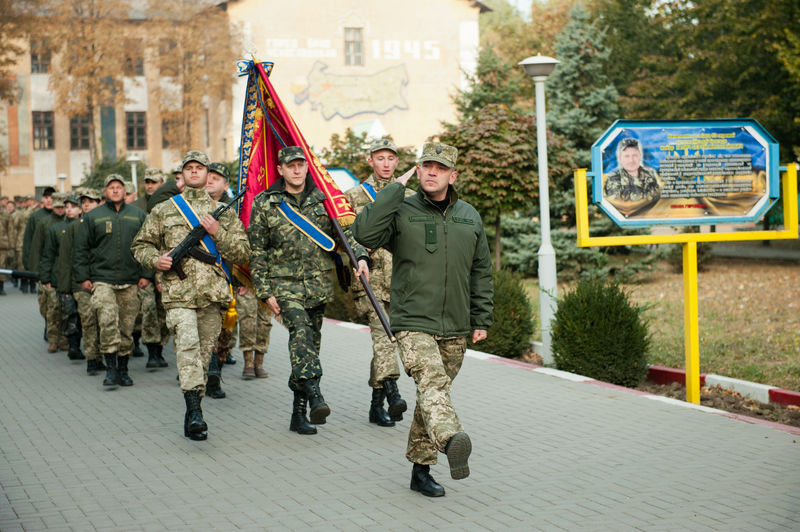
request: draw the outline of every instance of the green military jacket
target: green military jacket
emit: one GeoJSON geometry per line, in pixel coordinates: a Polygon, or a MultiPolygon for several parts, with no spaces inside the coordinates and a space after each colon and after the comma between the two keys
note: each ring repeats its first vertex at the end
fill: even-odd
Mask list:
{"type": "Polygon", "coordinates": [[[72,251],[73,273],[75,280],[79,283],[89,280],[93,282],[102,282],[115,285],[136,284],[140,278],[152,279],[152,272],[141,267],[134,258],[130,247],[145,218],[145,213],[137,207],[123,202],[118,212],[112,203],[108,201],[92,210],[84,216],[77,230],[72,251]]]}
{"type": "Polygon", "coordinates": [[[393,254],[390,320],[393,331],[418,331],[441,336],[462,336],[471,334],[474,329],[489,329],[493,319],[493,283],[491,258],[480,215],[472,206],[458,198],[456,191],[451,186],[448,192],[450,203],[444,213],[420,191],[405,198],[405,187],[397,182],[386,186],[377,196],[357,217],[353,227],[355,238],[367,248],[384,247],[393,254]]]}
{"type": "Polygon", "coordinates": [[[147,208],[146,210],[148,214],[152,211],[155,206],[167,200],[173,196],[181,193],[178,187],[175,179],[169,179],[157,189],[154,192],[147,200],[147,208]]]}
{"type": "Polygon", "coordinates": [[[66,292],[71,291],[68,286],[62,290],[59,282],[60,276],[59,260],[60,248],[65,235],[70,227],[78,220],[66,218],[54,224],[49,228],[46,236],[44,248],[41,259],[39,273],[41,282],[46,284],[51,283],[56,290],[60,292],[66,292]]]}
{"type": "Polygon", "coordinates": [[[67,226],[66,231],[61,239],[57,261],[58,275],[56,279],[57,287],[57,291],[63,293],[72,293],[84,290],[76,280],[73,272],[74,268],[72,261],[72,251],[76,233],[84,219],[80,218],[67,226]]]}
{"type": "Polygon", "coordinates": [[[37,251],[36,263],[35,267],[30,261],[30,257],[32,246],[32,242],[38,226],[41,221],[52,216],[52,209],[39,208],[32,211],[25,224],[25,228],[23,232],[22,258],[25,269],[29,271],[36,271],[38,267],[38,259],[42,250],[37,251]]]}
{"type": "MultiPolygon", "coordinates": [[[[232,298],[231,289],[225,275],[219,267],[205,263],[191,257],[183,258],[182,267],[188,278],[181,280],[173,270],[162,272],[162,301],[165,308],[203,308],[213,303],[228,304],[232,298]]],[[[132,251],[137,260],[145,268],[155,271],[158,258],[175,247],[189,234],[191,227],[172,201],[164,201],[154,207],[133,242],[132,251]]],[[[234,264],[246,264],[250,258],[250,246],[241,222],[232,211],[228,210],[221,216],[219,229],[212,238],[217,249],[225,261],[234,264]]],[[[187,186],[182,194],[199,218],[214,211],[221,203],[215,202],[208,194],[205,188],[196,189],[187,186]]]]}
{"type": "MultiPolygon", "coordinates": [[[[390,302],[390,290],[392,266],[392,254],[385,249],[378,248],[370,250],[369,255],[371,260],[369,281],[376,298],[386,302],[390,302]]],[[[366,205],[373,201],[363,186],[359,185],[346,190],[345,195],[356,213],[360,213],[366,205]]],[[[363,182],[373,187],[376,193],[381,191],[388,184],[395,181],[394,177],[389,180],[377,179],[374,174],[363,182]]],[[[354,297],[362,297],[367,293],[361,282],[356,280],[351,284],[351,291],[354,297]]],[[[412,189],[406,189],[406,197],[415,193],[412,189]]]]}
{"type": "Polygon", "coordinates": [[[30,242],[27,267],[31,271],[40,271],[42,257],[49,229],[54,225],[64,220],[64,216],[58,216],[52,211],[48,211],[48,215],[41,216],[36,224],[33,236],[30,242]]]}
{"type": "MultiPolygon", "coordinates": [[[[312,179],[307,176],[305,187],[299,203],[293,194],[286,192],[284,179],[279,179],[268,189],[259,194],[254,200],[248,232],[252,253],[250,268],[257,298],[264,299],[274,296],[279,302],[288,300],[299,301],[307,309],[329,302],[333,297],[332,271],[335,267],[331,254],[320,247],[285,218],[277,208],[283,199],[326,233],[335,238],[333,226],[324,206],[325,196],[314,184],[312,179]]],[[[366,250],[352,239],[349,230],[346,234],[357,258],[369,259],[366,250]]]]}

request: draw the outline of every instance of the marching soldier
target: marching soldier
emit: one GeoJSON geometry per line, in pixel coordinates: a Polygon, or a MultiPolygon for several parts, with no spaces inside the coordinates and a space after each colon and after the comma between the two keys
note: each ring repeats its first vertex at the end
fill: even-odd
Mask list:
{"type": "MultiPolygon", "coordinates": [[[[370,367],[369,385],[372,389],[372,397],[369,413],[369,421],[380,426],[390,427],[403,418],[402,414],[407,410],[407,405],[400,395],[397,384],[400,373],[397,360],[398,354],[397,346],[391,342],[384,330],[375,310],[372,306],[361,283],[353,283],[351,289],[356,310],[369,323],[373,346],[373,354],[370,367]],[[383,408],[384,399],[388,399],[388,412],[383,408]]],[[[366,205],[374,201],[377,193],[394,180],[394,173],[399,162],[396,145],[390,140],[382,139],[371,144],[367,161],[373,171],[372,175],[359,186],[350,188],[345,194],[356,213],[360,213],[366,205]]],[[[387,250],[378,248],[370,251],[372,263],[370,270],[370,283],[376,297],[380,302],[388,316],[389,310],[392,257],[387,250]]],[[[412,195],[413,191],[408,189],[406,195],[412,195]]]]}
{"type": "MultiPolygon", "coordinates": [[[[33,197],[29,195],[24,198],[24,207],[19,208],[15,213],[12,219],[15,229],[16,240],[15,241],[15,260],[17,269],[24,270],[25,266],[23,258],[24,240],[24,235],[29,221],[35,209],[35,201],[33,197]]],[[[24,293],[33,292],[34,281],[27,279],[20,279],[20,290],[24,293]]]]}
{"type": "MultiPolygon", "coordinates": [[[[275,315],[280,315],[290,334],[289,347],[292,370],[289,380],[289,387],[294,395],[290,429],[301,434],[316,434],[316,424],[324,424],[331,411],[320,391],[319,383],[323,373],[319,358],[322,322],[326,303],[332,299],[331,271],[335,265],[329,253],[336,246],[330,235],[332,226],[324,207],[325,194],[317,188],[308,173],[308,163],[301,146],[290,146],[280,150],[278,172],[282,176],[274,184],[255,198],[248,233],[252,250],[251,271],[257,297],[267,302],[275,315]],[[310,425],[306,415],[306,402],[310,409],[310,425]]],[[[359,260],[358,273],[368,274],[368,256],[366,250],[355,242],[354,251],[359,260]]]]}
{"type": "Polygon", "coordinates": [[[125,191],[123,177],[112,173],[104,181],[105,203],[87,213],[77,231],[72,253],[75,280],[85,289],[92,292],[92,307],[96,313],[99,332],[99,348],[104,357],[107,371],[103,386],[132,386],[133,382],[128,373],[128,362],[133,349],[132,333],[139,308],[137,289],[145,288],[151,281],[152,273],[140,267],[132,255],[130,246],[145,217],[144,212],[136,206],[125,203],[125,191]]]}
{"type": "Polygon", "coordinates": [[[154,207],[135,239],[132,249],[137,260],[146,268],[157,270],[163,273],[162,301],[166,310],[167,324],[175,339],[179,378],[185,401],[184,435],[193,440],[207,440],[207,425],[202,415],[201,401],[206,389],[206,377],[214,342],[220,334],[223,313],[231,300],[230,277],[223,260],[242,265],[249,260],[250,248],[241,223],[232,211],[228,210],[216,221],[210,214],[220,205],[211,199],[206,190],[209,161],[205,153],[190,150],[183,158],[183,175],[185,187],[182,193],[154,207]],[[200,224],[208,231],[202,245],[212,260],[208,263],[194,257],[185,258],[181,265],[187,277],[183,281],[172,268],[174,263],[168,253],[181,243],[194,227],[200,224]]]}

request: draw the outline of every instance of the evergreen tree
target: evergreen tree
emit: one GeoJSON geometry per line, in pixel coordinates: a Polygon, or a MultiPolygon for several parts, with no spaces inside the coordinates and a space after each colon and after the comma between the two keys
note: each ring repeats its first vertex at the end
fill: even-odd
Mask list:
{"type": "Polygon", "coordinates": [[[589,150],[592,144],[618,116],[617,91],[607,75],[609,52],[604,43],[605,35],[597,22],[592,22],[586,9],[580,4],[571,11],[571,20],[556,39],[556,56],[560,62],[546,85],[549,108],[547,119],[553,131],[566,137],[576,148],[580,164],[586,166],[589,161],[589,150]]]}
{"type": "Polygon", "coordinates": [[[514,104],[517,99],[523,96],[520,77],[513,75],[522,68],[506,62],[490,48],[484,48],[480,51],[475,76],[468,76],[469,86],[465,91],[461,91],[453,98],[460,115],[469,116],[481,111],[487,104],[502,104],[510,106],[514,104]]]}

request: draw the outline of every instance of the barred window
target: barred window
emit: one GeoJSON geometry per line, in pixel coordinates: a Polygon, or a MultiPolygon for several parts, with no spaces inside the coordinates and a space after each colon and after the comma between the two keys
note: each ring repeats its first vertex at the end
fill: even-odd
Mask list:
{"type": "Polygon", "coordinates": [[[52,111],[38,112],[34,111],[32,114],[34,140],[34,150],[49,150],[54,149],[54,114],[52,111]]]}
{"type": "Polygon", "coordinates": [[[363,28],[345,28],[345,65],[352,66],[364,66],[363,41],[363,28]]]}
{"type": "Polygon", "coordinates": [[[31,73],[47,73],[50,71],[51,55],[49,50],[45,42],[41,40],[31,42],[31,73]]]}
{"type": "Polygon", "coordinates": [[[146,112],[126,112],[126,126],[127,150],[141,150],[146,149],[146,112]]]}
{"type": "Polygon", "coordinates": [[[83,115],[70,119],[70,150],[78,150],[89,149],[90,139],[90,119],[89,115],[83,115]]]}

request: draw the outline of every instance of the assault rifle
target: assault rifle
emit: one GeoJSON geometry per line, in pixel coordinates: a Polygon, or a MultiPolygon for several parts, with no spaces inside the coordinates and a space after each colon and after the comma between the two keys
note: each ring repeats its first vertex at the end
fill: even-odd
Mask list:
{"type": "Polygon", "coordinates": [[[38,272],[34,272],[21,270],[7,269],[0,269],[0,275],[6,275],[10,276],[14,278],[19,278],[37,280],[40,278],[38,272]]]}
{"type": "MultiPolygon", "coordinates": [[[[207,233],[206,229],[202,225],[198,224],[190,232],[168,255],[172,260],[172,265],[170,270],[175,271],[179,278],[183,281],[187,277],[182,266],[182,260],[187,257],[191,257],[207,264],[214,264],[217,258],[199,247],[199,243],[207,233]]],[[[247,189],[243,188],[230,202],[219,207],[210,214],[215,220],[219,220],[222,214],[237,203],[245,193],[247,189]]]]}

